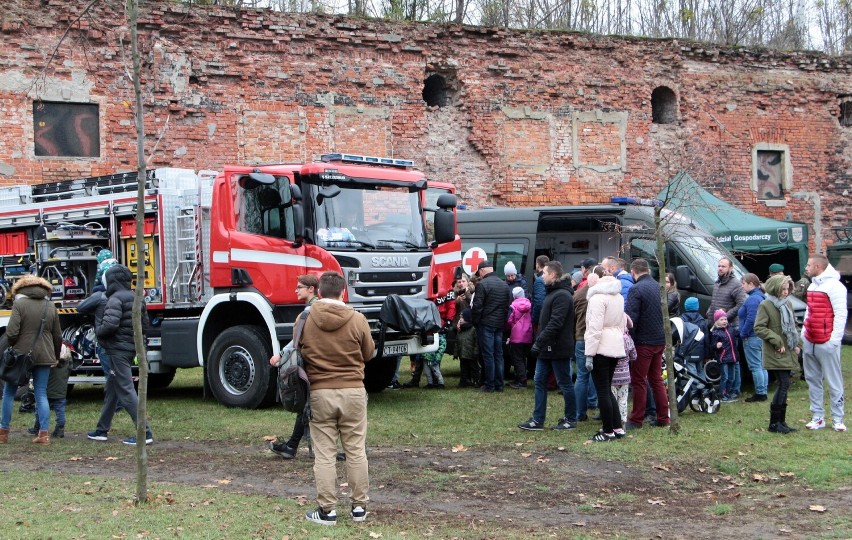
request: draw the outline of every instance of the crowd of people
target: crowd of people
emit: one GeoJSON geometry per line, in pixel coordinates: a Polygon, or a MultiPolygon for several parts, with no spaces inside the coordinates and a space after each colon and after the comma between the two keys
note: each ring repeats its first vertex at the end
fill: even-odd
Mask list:
{"type": "MultiPolygon", "coordinates": [[[[542,255],[535,260],[535,277],[530,287],[511,261],[504,265],[505,280],[498,277],[490,260],[481,262],[473,276],[462,275],[453,286],[453,310],[442,310],[446,329],[455,334],[456,349],[445,351],[461,360],[461,387],[473,387],[483,392],[503,392],[505,380],[511,389],[527,389],[529,377],[533,382],[532,416],[517,427],[532,431],[545,430],[548,392],[557,389],[564,403],[562,415],[550,428],[556,430],[573,430],[595,410],[602,427],[590,440],[604,442],[622,438],[626,432],[647,426],[666,427],[670,425],[668,398],[663,378],[665,338],[663,310],[659,287],[646,260],[639,258],[628,263],[617,257],[608,257],[599,262],[587,258],[574,273],[567,273],[560,263],[542,255]],[[632,393],[632,407],[628,408],[628,395],[632,393]]],[[[668,315],[698,326],[705,335],[703,361],[716,360],[722,368],[718,388],[723,402],[732,403],[741,400],[742,365],[750,371],[755,391],[743,401],[750,403],[770,401],[769,431],[779,433],[796,431],[786,423],[787,393],[793,372],[799,369],[800,353],[809,390],[813,418],[805,427],[818,430],[826,426],[822,381],[827,381],[833,429],[845,432],[840,347],[846,317],[845,290],[836,271],[822,254],[810,257],[803,280],[793,283],[780,264],[773,264],[765,282],[752,272],[736,278],[733,262],[726,257],[718,260],[717,277],[708,308],[700,314],[698,297],[681,298],[673,273],[664,277],[668,315]],[[788,298],[794,294],[808,303],[803,327],[797,326],[795,314],[788,298]],[[768,397],[770,378],[777,382],[774,396],[768,397]]],[[[419,370],[415,372],[404,388],[419,387],[419,370]]]]}

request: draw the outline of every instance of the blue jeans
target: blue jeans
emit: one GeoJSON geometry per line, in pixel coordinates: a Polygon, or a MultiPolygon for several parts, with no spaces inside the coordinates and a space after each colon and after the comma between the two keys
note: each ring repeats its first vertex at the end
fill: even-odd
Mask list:
{"type": "Polygon", "coordinates": [[[108,355],[105,349],[98,344],[96,347],[96,353],[105,377],[105,378],[109,378],[111,375],[111,363],[108,355]]]}
{"type": "Polygon", "coordinates": [[[587,409],[593,408],[597,408],[598,404],[597,393],[594,385],[590,379],[590,372],[586,370],[584,353],[585,349],[583,340],[577,340],[575,343],[575,350],[574,354],[576,363],[577,375],[574,390],[576,401],[576,410],[580,418],[586,416],[587,409]]]}
{"type": "Polygon", "coordinates": [[[537,360],[534,378],[534,403],[533,420],[538,423],[543,423],[546,417],[547,401],[547,385],[550,374],[554,373],[557,384],[564,398],[564,417],[571,422],[577,422],[577,411],[573,385],[571,379],[570,358],[556,359],[542,359],[540,356],[537,360]]]}
{"type": "Polygon", "coordinates": [[[485,325],[481,325],[477,328],[479,336],[479,343],[484,365],[483,381],[486,390],[503,390],[504,385],[503,333],[502,329],[492,327],[485,325]]]}
{"type": "Polygon", "coordinates": [[[762,339],[756,336],[752,336],[745,339],[743,344],[746,360],[754,382],[755,394],[766,395],[768,390],[768,372],[763,368],[762,361],[762,339]]]}
{"type": "MultiPolygon", "coordinates": [[[[50,414],[49,403],[47,397],[47,386],[50,370],[50,366],[35,366],[32,370],[33,385],[36,402],[36,413],[41,426],[45,426],[49,425],[50,414]]],[[[5,383],[4,386],[2,404],[2,412],[0,412],[0,428],[8,429],[11,422],[12,411],[14,406],[14,399],[17,388],[16,384],[5,383]]],[[[41,428],[45,430],[48,428],[41,428]]]]}
{"type": "Polygon", "coordinates": [[[734,395],[735,391],[735,374],[738,363],[721,363],[721,371],[720,388],[723,395],[730,396],[734,395]]]}

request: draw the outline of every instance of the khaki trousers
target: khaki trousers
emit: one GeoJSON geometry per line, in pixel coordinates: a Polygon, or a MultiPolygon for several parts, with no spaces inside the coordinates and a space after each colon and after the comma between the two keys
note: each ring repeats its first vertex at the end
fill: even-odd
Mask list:
{"type": "Polygon", "coordinates": [[[313,450],[315,455],[314,470],[318,504],[326,512],[334,510],[337,502],[337,472],[336,468],[337,442],[339,436],[346,458],[345,465],[347,481],[351,491],[351,505],[366,506],[368,500],[369,482],[368,463],[365,450],[367,427],[367,392],[362,388],[326,389],[311,390],[310,397],[311,412],[310,429],[313,450]]]}

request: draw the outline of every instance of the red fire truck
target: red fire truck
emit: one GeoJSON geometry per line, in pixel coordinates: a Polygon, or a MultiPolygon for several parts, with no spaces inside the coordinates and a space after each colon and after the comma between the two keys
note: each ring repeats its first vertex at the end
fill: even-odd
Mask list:
{"type": "MultiPolygon", "coordinates": [[[[0,189],[0,284],[7,292],[21,274],[36,273],[53,284],[53,298],[59,308],[66,339],[74,345],[82,362],[75,370],[70,383],[100,382],[90,323],[73,309],[91,290],[99,250],[109,247],[117,260],[134,270],[143,264],[145,296],[154,331],[147,341],[151,388],[170,384],[177,368],[204,367],[205,390],[225,405],[253,408],[275,401],[275,372],[268,367],[268,357],[291,339],[293,321],[302,308],[294,290],[297,275],[335,270],[347,278],[346,302],[367,316],[381,349],[367,366],[365,384],[371,392],[385,388],[393,378],[397,356],[436,350],[438,337],[433,333],[403,333],[379,322],[379,312],[388,295],[431,300],[448,287],[460,262],[460,240],[456,233],[454,209],[456,202],[451,185],[432,186],[411,161],[330,153],[314,163],[227,167],[221,172],[163,169],[149,170],[145,200],[144,253],[137,254],[135,232],[137,174],[132,173],[0,189]]],[[[0,332],[7,325],[9,310],[0,311],[0,332]]]]}

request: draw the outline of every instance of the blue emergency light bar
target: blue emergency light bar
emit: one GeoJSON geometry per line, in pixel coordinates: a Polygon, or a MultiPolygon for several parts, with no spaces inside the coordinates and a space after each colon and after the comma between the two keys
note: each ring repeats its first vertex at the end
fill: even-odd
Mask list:
{"type": "Polygon", "coordinates": [[[413,160],[407,160],[384,157],[379,157],[356,155],[348,154],[334,153],[332,154],[325,154],[320,157],[323,162],[338,162],[362,164],[389,166],[403,168],[411,168],[415,166],[413,160]]]}
{"type": "Polygon", "coordinates": [[[654,199],[646,198],[626,197],[620,196],[622,197],[611,197],[611,203],[621,205],[653,206],[663,207],[663,201],[655,198],[654,199]]]}

